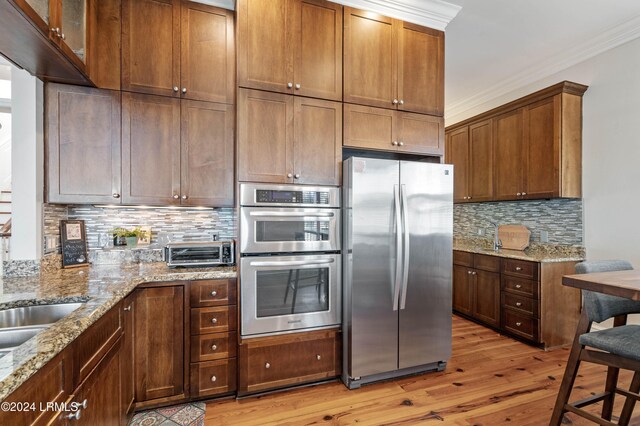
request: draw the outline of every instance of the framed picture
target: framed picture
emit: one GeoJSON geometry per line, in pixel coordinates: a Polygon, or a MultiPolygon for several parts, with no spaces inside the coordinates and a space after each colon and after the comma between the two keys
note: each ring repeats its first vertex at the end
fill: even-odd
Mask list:
{"type": "Polygon", "coordinates": [[[70,268],[84,266],[89,264],[88,260],[85,224],[84,220],[60,220],[60,234],[62,250],[62,268],[70,268]]]}

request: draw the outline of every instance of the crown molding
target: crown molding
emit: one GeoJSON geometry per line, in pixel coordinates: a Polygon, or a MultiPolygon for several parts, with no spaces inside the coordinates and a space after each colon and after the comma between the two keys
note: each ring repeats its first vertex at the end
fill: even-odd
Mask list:
{"type": "Polygon", "coordinates": [[[195,2],[218,7],[230,10],[235,10],[235,0],[191,0],[195,2]]]}
{"type": "Polygon", "coordinates": [[[409,22],[443,31],[449,23],[458,13],[463,7],[441,0],[332,0],[336,3],[381,14],[389,17],[403,20],[409,22]]]}
{"type": "Polygon", "coordinates": [[[450,102],[445,106],[445,122],[454,117],[462,116],[467,112],[517,90],[532,83],[536,82],[600,54],[640,37],[640,16],[636,16],[621,24],[616,25],[586,41],[536,64],[519,73],[512,76],[467,98],[450,102]]]}

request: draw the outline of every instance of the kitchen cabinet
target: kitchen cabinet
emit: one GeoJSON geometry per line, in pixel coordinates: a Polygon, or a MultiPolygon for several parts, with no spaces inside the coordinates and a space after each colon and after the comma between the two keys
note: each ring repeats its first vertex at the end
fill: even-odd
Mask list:
{"type": "Polygon", "coordinates": [[[278,336],[247,339],[239,346],[239,368],[238,395],[244,395],[289,386],[334,378],[341,374],[341,334],[338,329],[296,333],[278,336]]]}
{"type": "Polygon", "coordinates": [[[486,324],[496,328],[500,326],[500,259],[496,257],[460,252],[454,252],[454,272],[453,279],[454,297],[454,310],[474,318],[486,324]]]}
{"type": "Polygon", "coordinates": [[[442,117],[437,117],[358,105],[344,104],[344,137],[343,146],[353,148],[360,148],[426,155],[444,155],[444,123],[442,117]]]}
{"type": "Polygon", "coordinates": [[[239,119],[238,140],[238,180],[243,181],[340,185],[340,170],[342,131],[342,107],[340,103],[246,89],[240,89],[238,112],[239,119]]]}
{"type": "Polygon", "coordinates": [[[444,108],[444,33],[439,31],[393,19],[373,13],[352,8],[344,7],[344,102],[442,116],[444,108]]]}
{"type": "Polygon", "coordinates": [[[445,163],[454,164],[454,202],[470,202],[487,201],[493,199],[493,139],[492,135],[493,127],[492,119],[469,126],[465,126],[452,132],[446,136],[447,143],[445,163]]]}
{"type": "Polygon", "coordinates": [[[228,11],[205,5],[177,0],[122,0],[122,90],[151,94],[233,104],[234,100],[234,77],[235,73],[233,15],[228,11]]]}
{"type": "Polygon", "coordinates": [[[184,332],[185,328],[185,298],[183,285],[173,285],[144,288],[135,290],[136,297],[135,332],[134,348],[135,358],[135,398],[137,403],[141,403],[162,398],[179,397],[186,397],[184,348],[185,344],[184,332]]]}
{"type": "Polygon", "coordinates": [[[135,303],[136,295],[135,291],[125,298],[122,305],[123,319],[123,328],[121,364],[122,383],[121,396],[122,407],[121,411],[124,413],[131,413],[135,399],[134,363],[135,359],[134,347],[135,335],[135,320],[136,308],[135,303]]]}
{"type": "Polygon", "coordinates": [[[458,183],[462,174],[468,181],[465,193],[455,197],[455,202],[512,200],[554,198],[581,198],[581,178],[582,96],[588,87],[570,82],[562,82],[447,128],[447,162],[456,161],[456,183],[461,191],[464,184],[458,183]],[[465,161],[462,157],[461,139],[464,129],[469,129],[469,160],[465,161]],[[493,153],[493,161],[486,155],[490,148],[493,153]],[[494,192],[489,191],[492,182],[494,192]]]}
{"type": "Polygon", "coordinates": [[[321,0],[243,0],[237,4],[238,34],[238,86],[247,88],[258,89],[338,101],[342,100],[342,6],[321,0]]]}
{"type": "Polygon", "coordinates": [[[234,175],[233,163],[234,155],[234,108],[230,105],[182,100],[158,96],[122,92],[122,158],[123,204],[203,206],[232,206],[234,201],[233,183],[234,175]]]}
{"type": "Polygon", "coordinates": [[[120,141],[121,111],[120,92],[49,83],[45,87],[45,132],[46,195],[47,203],[74,203],[79,204],[98,203],[119,204],[121,200],[121,146],[120,141]]]}

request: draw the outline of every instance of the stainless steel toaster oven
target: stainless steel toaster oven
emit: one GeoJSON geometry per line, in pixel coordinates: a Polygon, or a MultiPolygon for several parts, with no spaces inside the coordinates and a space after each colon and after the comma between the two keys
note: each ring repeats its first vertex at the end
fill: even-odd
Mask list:
{"type": "Polygon", "coordinates": [[[164,259],[170,268],[179,267],[203,267],[208,266],[231,265],[235,263],[235,243],[232,241],[210,241],[208,242],[184,242],[167,244],[164,249],[164,259]]]}

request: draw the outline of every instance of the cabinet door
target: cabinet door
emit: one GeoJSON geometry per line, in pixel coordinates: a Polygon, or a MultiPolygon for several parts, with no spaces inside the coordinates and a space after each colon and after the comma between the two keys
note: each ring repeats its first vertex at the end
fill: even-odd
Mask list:
{"type": "Polygon", "coordinates": [[[123,0],[122,7],[122,90],[170,96],[179,96],[180,70],[180,0],[123,0]]]}
{"type": "Polygon", "coordinates": [[[235,83],[234,26],[233,12],[192,2],[184,2],[182,6],[181,45],[181,92],[183,98],[224,103],[230,104],[234,103],[235,83]]]}
{"type": "Polygon", "coordinates": [[[468,195],[472,201],[490,201],[493,197],[493,124],[491,119],[480,123],[470,125],[469,130],[469,190],[468,195]]]}
{"type": "Polygon", "coordinates": [[[293,0],[240,0],[237,2],[238,38],[237,58],[238,68],[238,85],[242,87],[293,93],[293,51],[291,34],[293,25],[290,11],[293,0]]]}
{"type": "Polygon", "coordinates": [[[454,202],[465,202],[467,199],[469,175],[469,128],[466,126],[450,133],[449,137],[447,158],[447,162],[454,166],[454,202]]]}
{"type": "Polygon", "coordinates": [[[343,18],[341,5],[322,0],[296,0],[293,2],[294,44],[295,57],[294,62],[294,74],[295,94],[299,95],[332,100],[342,100],[342,40],[343,18]]]}
{"type": "Polygon", "coordinates": [[[125,298],[123,305],[123,325],[124,333],[123,335],[121,365],[122,373],[122,414],[129,413],[133,406],[135,393],[134,368],[135,312],[135,292],[125,298]]]}
{"type": "Polygon", "coordinates": [[[135,339],[134,343],[135,359],[135,388],[136,401],[140,402],[154,399],[184,394],[184,286],[167,286],[136,290],[135,339]]]}
{"type": "Polygon", "coordinates": [[[395,40],[394,20],[371,12],[345,7],[344,12],[344,101],[352,103],[389,108],[395,108],[397,97],[397,44],[395,40]]]}
{"type": "Polygon", "coordinates": [[[453,267],[453,309],[463,314],[472,315],[473,309],[474,290],[472,285],[473,281],[470,274],[471,269],[463,266],[455,265],[453,267]]]}
{"type": "Polygon", "coordinates": [[[123,203],[132,204],[180,204],[179,194],[180,190],[180,100],[163,97],[122,92],[122,155],[123,203]]]}
{"type": "Polygon", "coordinates": [[[45,104],[46,134],[47,201],[51,203],[119,203],[121,190],[120,103],[120,93],[111,91],[57,84],[47,84],[45,104]]]}
{"type": "Polygon", "coordinates": [[[122,338],[120,338],[93,370],[80,386],[75,390],[72,403],[80,405],[86,400],[86,408],[81,408],[80,419],[80,424],[93,425],[111,424],[110,425],[122,424],[124,417],[121,401],[121,382],[122,372],[121,368],[122,348],[122,338]]]}
{"type": "Polygon", "coordinates": [[[428,115],[399,112],[396,116],[399,135],[398,140],[398,152],[435,155],[444,155],[444,119],[441,117],[436,117],[428,115]]]}
{"type": "Polygon", "coordinates": [[[234,206],[234,110],[233,105],[211,103],[183,100],[181,107],[182,122],[181,127],[181,204],[196,206],[234,206]]]}
{"type": "Polygon", "coordinates": [[[524,198],[545,198],[558,197],[560,193],[560,108],[561,94],[528,106],[524,110],[524,118],[523,122],[524,134],[524,144],[526,151],[524,157],[525,178],[524,193],[524,198]]]}
{"type": "Polygon", "coordinates": [[[293,96],[251,90],[239,89],[238,118],[238,181],[249,181],[269,183],[293,183],[293,96]]]}
{"type": "Polygon", "coordinates": [[[344,104],[344,140],[343,144],[345,147],[375,149],[380,150],[393,151],[397,151],[397,122],[395,119],[395,112],[387,109],[375,108],[357,105],[344,104]]]}
{"type": "Polygon", "coordinates": [[[500,324],[500,274],[496,273],[479,270],[474,270],[473,273],[475,289],[475,301],[473,311],[473,316],[477,319],[487,324],[498,328],[500,324]]]}
{"type": "Polygon", "coordinates": [[[82,71],[86,71],[89,45],[88,40],[88,23],[90,20],[89,12],[90,6],[88,0],[61,0],[57,3],[56,14],[59,14],[58,20],[61,33],[58,39],[58,43],[61,49],[70,60],[82,71]]]}
{"type": "Polygon", "coordinates": [[[398,22],[399,31],[398,38],[399,47],[398,52],[398,109],[440,116],[444,116],[444,32],[439,31],[406,22],[398,22]]]}
{"type": "Polygon", "coordinates": [[[494,198],[497,200],[511,200],[518,199],[523,190],[523,160],[524,156],[522,128],[523,130],[523,115],[522,110],[517,110],[500,116],[494,119],[494,198]]]}
{"type": "Polygon", "coordinates": [[[295,97],[294,107],[294,182],[304,184],[331,185],[340,185],[340,173],[342,152],[342,104],[337,102],[295,97]]]}

